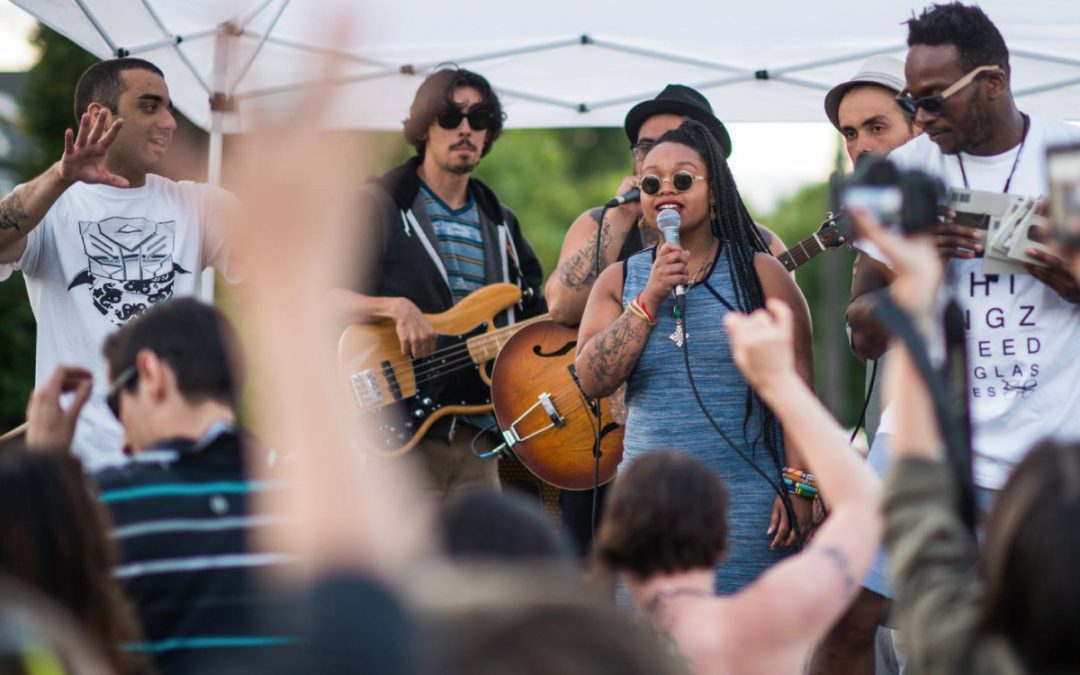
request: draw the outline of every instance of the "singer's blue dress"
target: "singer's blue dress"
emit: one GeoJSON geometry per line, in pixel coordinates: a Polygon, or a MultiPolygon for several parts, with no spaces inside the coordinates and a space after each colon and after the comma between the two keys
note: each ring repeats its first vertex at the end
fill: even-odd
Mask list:
{"type": "MultiPolygon", "coordinates": [[[[700,459],[720,476],[730,495],[728,511],[729,539],[727,556],[716,569],[717,591],[723,595],[741,590],[764,570],[793,551],[789,548],[769,549],[773,537],[765,535],[776,492],[716,431],[700,409],[689,384],[683,353],[670,337],[675,331],[673,296],[669,296],[657,311],[657,322],[627,383],[626,400],[628,414],[624,444],[624,467],[647,452],[675,448],[700,459]]],[[[726,248],[731,243],[723,245],[707,278],[688,289],[686,296],[686,329],[692,372],[704,405],[728,437],[773,481],[778,480],[778,471],[763,438],[760,405],[755,403],[747,419],[748,384],[735,366],[722,318],[730,311],[740,311],[726,248]]],[[[655,258],[656,248],[642,250],[624,261],[623,305],[628,304],[645,287],[655,258]]],[[[777,441],[780,463],[784,466],[782,439],[777,441]]]]}

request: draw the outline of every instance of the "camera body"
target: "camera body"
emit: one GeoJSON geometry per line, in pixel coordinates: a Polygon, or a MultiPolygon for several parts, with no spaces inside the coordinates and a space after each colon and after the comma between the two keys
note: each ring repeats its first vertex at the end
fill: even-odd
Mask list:
{"type": "Polygon", "coordinates": [[[842,201],[845,209],[861,209],[870,211],[884,224],[900,228],[905,235],[929,232],[939,223],[940,206],[944,204],[945,188],[940,180],[920,170],[902,170],[886,158],[864,154],[857,159],[854,171],[845,182],[842,191],[842,201]]]}

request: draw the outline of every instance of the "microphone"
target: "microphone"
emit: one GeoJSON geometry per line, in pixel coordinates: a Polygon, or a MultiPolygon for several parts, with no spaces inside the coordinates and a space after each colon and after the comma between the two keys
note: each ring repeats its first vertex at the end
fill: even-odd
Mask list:
{"type": "MultiPolygon", "coordinates": [[[[661,210],[657,219],[657,225],[663,234],[665,241],[676,245],[680,245],[679,229],[681,225],[681,217],[677,210],[673,209],[661,210]]],[[[683,300],[686,290],[684,286],[680,284],[674,290],[676,301],[678,304],[683,300]]]]}
{"type": "Polygon", "coordinates": [[[640,200],[640,189],[635,188],[626,192],[611,199],[605,204],[605,208],[614,208],[629,202],[635,202],[640,200]]]}

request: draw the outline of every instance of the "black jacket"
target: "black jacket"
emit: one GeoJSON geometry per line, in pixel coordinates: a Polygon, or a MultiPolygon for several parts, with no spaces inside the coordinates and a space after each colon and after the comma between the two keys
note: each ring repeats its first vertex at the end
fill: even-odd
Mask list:
{"type": "MultiPolygon", "coordinates": [[[[378,256],[373,265],[366,266],[371,272],[367,279],[361,280],[358,290],[368,295],[408,298],[424,313],[442,312],[450,308],[454,303],[439,250],[439,243],[419,193],[418,158],[414,157],[380,177],[369,179],[363,190],[366,236],[364,242],[378,256]]],[[[493,191],[478,179],[470,178],[467,189],[477,204],[484,245],[486,284],[505,282],[517,284],[523,291],[523,300],[497,320],[500,325],[540,314],[547,310],[542,294],[542,270],[535,253],[523,236],[519,222],[511,210],[500,203],[493,191]]]]}

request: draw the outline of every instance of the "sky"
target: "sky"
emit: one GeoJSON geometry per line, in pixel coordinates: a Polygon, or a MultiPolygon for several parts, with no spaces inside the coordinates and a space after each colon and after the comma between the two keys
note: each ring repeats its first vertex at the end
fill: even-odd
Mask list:
{"type": "MultiPolygon", "coordinates": [[[[832,172],[839,135],[827,122],[798,124],[780,123],[733,123],[728,125],[734,148],[730,164],[741,193],[758,213],[770,213],[781,199],[795,193],[803,185],[824,180],[832,172]]],[[[0,71],[15,71],[28,69],[36,59],[35,51],[27,40],[35,25],[33,18],[6,0],[0,0],[0,71]]]]}

